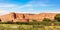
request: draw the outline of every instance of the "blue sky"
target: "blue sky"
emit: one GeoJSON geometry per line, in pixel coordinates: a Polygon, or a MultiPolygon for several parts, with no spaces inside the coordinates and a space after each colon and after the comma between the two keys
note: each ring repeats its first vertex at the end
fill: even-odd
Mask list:
{"type": "Polygon", "coordinates": [[[3,15],[1,14],[6,14],[11,12],[24,13],[34,13],[32,14],[39,13],[60,13],[60,0],[0,0],[0,14],[3,15]]]}

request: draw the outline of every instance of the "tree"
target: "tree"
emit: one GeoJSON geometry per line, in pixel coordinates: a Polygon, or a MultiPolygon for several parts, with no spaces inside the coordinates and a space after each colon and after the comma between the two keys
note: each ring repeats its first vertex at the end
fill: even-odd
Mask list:
{"type": "Polygon", "coordinates": [[[44,18],[43,21],[50,22],[51,20],[47,18],[44,18]]]}
{"type": "Polygon", "coordinates": [[[54,18],[54,20],[60,22],[60,14],[57,14],[54,18]]]}
{"type": "Polygon", "coordinates": [[[44,18],[42,22],[40,23],[41,25],[50,26],[52,21],[48,18],[44,18]]]}

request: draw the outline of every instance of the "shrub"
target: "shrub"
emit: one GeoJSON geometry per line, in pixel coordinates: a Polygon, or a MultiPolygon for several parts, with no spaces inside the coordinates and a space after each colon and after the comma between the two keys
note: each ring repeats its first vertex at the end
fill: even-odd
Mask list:
{"type": "Polygon", "coordinates": [[[3,22],[0,22],[0,24],[3,24],[3,22]]]}
{"type": "Polygon", "coordinates": [[[10,21],[6,22],[1,22],[4,24],[14,24],[14,22],[13,21],[10,21]]]}
{"type": "Polygon", "coordinates": [[[21,24],[22,25],[23,24],[28,25],[30,23],[26,22],[16,22],[16,24],[21,24]]]}
{"type": "Polygon", "coordinates": [[[57,21],[60,22],[60,14],[58,14],[53,18],[57,21]]]}
{"type": "Polygon", "coordinates": [[[51,25],[51,20],[47,18],[44,18],[42,22],[40,22],[40,25],[49,26],[51,25]]]}
{"type": "Polygon", "coordinates": [[[43,21],[50,22],[51,22],[51,20],[47,18],[44,18],[43,21]]]}

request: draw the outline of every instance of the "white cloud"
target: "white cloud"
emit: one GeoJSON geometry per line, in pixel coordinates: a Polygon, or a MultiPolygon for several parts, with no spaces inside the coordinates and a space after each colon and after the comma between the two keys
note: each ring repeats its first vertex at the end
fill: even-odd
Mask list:
{"type": "Polygon", "coordinates": [[[8,13],[13,12],[19,11],[20,13],[29,13],[27,12],[22,12],[20,11],[21,9],[22,7],[24,9],[26,7],[30,7],[32,5],[27,4],[23,6],[19,6],[11,4],[3,4],[5,5],[0,5],[0,9],[1,7],[0,11],[0,15],[3,15],[8,13]]]}
{"type": "Polygon", "coordinates": [[[41,13],[60,13],[60,9],[57,9],[53,11],[45,11],[41,13]]]}
{"type": "Polygon", "coordinates": [[[32,1],[31,1],[27,4],[30,4],[34,6],[34,5],[37,6],[54,6],[52,4],[47,4],[43,1],[47,1],[47,3],[50,1],[48,0],[34,0],[32,1]]]}
{"type": "Polygon", "coordinates": [[[42,7],[49,6],[54,6],[51,4],[47,4],[43,2],[39,2],[41,3],[36,3],[37,6],[44,6],[42,7]]]}
{"type": "Polygon", "coordinates": [[[39,7],[39,6],[44,6],[45,7],[45,6],[52,6],[44,3],[44,2],[36,2],[36,1],[30,1],[30,2],[28,2],[27,4],[20,6],[15,4],[5,4],[5,3],[0,3],[0,8],[2,8],[2,9],[0,9],[0,15],[6,14],[10,12],[20,12],[20,13],[40,13],[40,12],[37,12],[38,10],[36,11],[33,9],[34,6],[38,6],[39,7]],[[24,9],[24,8],[27,8],[27,9],[24,9]],[[24,10],[26,10],[24,11],[24,10]],[[22,9],[23,9],[23,10],[22,9]],[[22,10],[22,11],[21,11],[22,10]]]}
{"type": "Polygon", "coordinates": [[[12,8],[16,6],[17,5],[11,4],[0,3],[0,15],[3,15],[9,13],[12,8]]]}
{"type": "Polygon", "coordinates": [[[33,12],[29,11],[31,12],[15,12],[18,13],[22,13],[33,14],[39,14],[39,12],[33,12]]]}
{"type": "Polygon", "coordinates": [[[22,6],[19,6],[19,8],[31,7],[33,5],[29,4],[26,4],[22,6]]]}
{"type": "Polygon", "coordinates": [[[55,12],[41,12],[44,13],[60,13],[60,12],[59,12],[53,11],[55,12]]]}
{"type": "Polygon", "coordinates": [[[0,7],[6,7],[4,8],[9,7],[14,7],[16,5],[12,4],[0,4],[0,7]]]}
{"type": "Polygon", "coordinates": [[[5,10],[0,10],[0,15],[8,14],[9,12],[5,10]]]}

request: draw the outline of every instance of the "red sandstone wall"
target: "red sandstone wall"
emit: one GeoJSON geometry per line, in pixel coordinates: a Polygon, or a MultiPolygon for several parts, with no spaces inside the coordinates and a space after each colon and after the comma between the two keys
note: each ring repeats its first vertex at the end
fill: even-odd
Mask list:
{"type": "Polygon", "coordinates": [[[14,19],[13,14],[6,14],[8,15],[4,15],[0,17],[0,18],[2,21],[3,22],[10,21],[14,19]]]}
{"type": "Polygon", "coordinates": [[[0,16],[0,20],[1,18],[2,22],[11,21],[13,20],[15,23],[16,21],[19,22],[28,22],[26,19],[29,19],[29,23],[31,21],[33,20],[42,21],[43,17],[44,18],[54,19],[54,16],[57,14],[51,13],[47,13],[35,14],[25,14],[15,13],[16,15],[15,14],[16,18],[15,20],[14,17],[14,13],[11,13],[6,15],[0,16]],[[23,14],[25,17],[26,18],[23,18],[23,14]]]}

